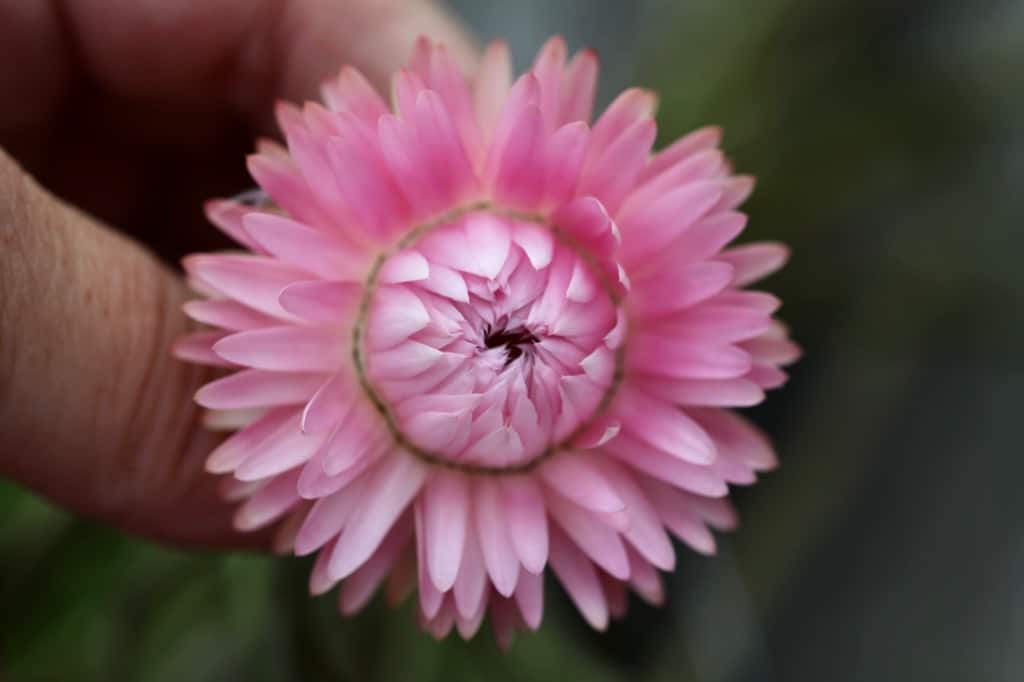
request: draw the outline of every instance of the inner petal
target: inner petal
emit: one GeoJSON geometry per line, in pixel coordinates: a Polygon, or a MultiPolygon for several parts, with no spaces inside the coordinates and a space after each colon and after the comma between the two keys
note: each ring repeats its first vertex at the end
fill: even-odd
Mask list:
{"type": "Polygon", "coordinates": [[[370,279],[360,344],[364,386],[382,413],[396,442],[417,456],[471,469],[522,469],[554,450],[585,427],[612,386],[612,374],[589,371],[587,358],[612,354],[605,340],[617,324],[617,306],[587,266],[587,259],[557,239],[552,229],[542,223],[495,211],[474,210],[427,229],[381,261],[377,272],[393,272],[392,259],[419,263],[418,254],[426,261],[428,274],[415,280],[386,284],[370,279]]]}

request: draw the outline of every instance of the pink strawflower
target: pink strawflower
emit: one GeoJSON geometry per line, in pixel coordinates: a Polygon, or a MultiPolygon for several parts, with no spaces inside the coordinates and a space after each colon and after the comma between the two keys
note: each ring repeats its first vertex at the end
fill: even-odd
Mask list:
{"type": "Polygon", "coordinates": [[[723,250],[743,229],[746,218],[735,209],[753,189],[751,178],[731,175],[715,128],[698,130],[653,156],[655,95],[639,88],[626,91],[590,126],[598,64],[593,51],[582,51],[568,61],[562,38],[547,42],[530,71],[512,83],[508,50],[499,42],[488,47],[475,82],[468,85],[442,46],[419,42],[410,66],[393,77],[394,112],[355,69],[346,68],[322,90],[327,106],[280,104],[277,114],[288,148],[262,141],[248,168],[270,200],[216,200],[207,205],[210,219],[252,253],[190,256],[184,265],[196,289],[208,297],[185,306],[191,318],[216,328],[184,338],[176,350],[186,360],[228,368],[234,372],[205,386],[195,397],[218,426],[238,430],[208,457],[210,472],[231,475],[226,494],[243,502],[235,523],[247,531],[281,520],[278,549],[317,556],[310,589],[316,595],[341,582],[340,607],[345,615],[360,610],[383,583],[392,602],[417,589],[421,624],[438,638],[455,628],[471,638],[487,612],[503,646],[519,627],[538,628],[542,615],[542,576],[549,565],[587,621],[598,630],[624,611],[627,585],[652,604],[664,599],[658,571],[674,569],[671,533],[701,553],[714,552],[713,529],[736,525],[727,484],[748,484],[777,463],[770,444],[752,425],[726,408],[751,406],[786,379],[780,368],[799,354],[773,315],[780,301],[742,287],[780,267],[787,256],[782,245],[764,243],[723,250]]]}

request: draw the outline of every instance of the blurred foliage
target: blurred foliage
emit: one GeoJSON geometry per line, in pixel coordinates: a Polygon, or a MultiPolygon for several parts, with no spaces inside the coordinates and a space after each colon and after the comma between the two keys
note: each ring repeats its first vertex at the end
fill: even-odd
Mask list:
{"type": "Polygon", "coordinates": [[[794,247],[794,262],[767,285],[787,302],[783,313],[808,352],[787,389],[752,413],[776,438],[785,466],[754,488],[736,491],[745,524],[711,560],[682,551],[664,610],[632,603],[630,617],[603,634],[590,632],[551,585],[542,632],[520,637],[508,655],[499,655],[489,636],[437,643],[417,630],[409,604],[394,612],[377,603],[358,619],[340,619],[331,597],[306,597],[306,561],[188,553],[161,548],[59,513],[10,485],[0,486],[0,677],[15,682],[62,680],[248,680],[673,680],[1017,680],[1024,659],[1023,522],[1016,487],[1024,471],[1016,429],[1019,388],[1024,384],[1020,215],[1024,141],[1021,75],[1024,71],[1024,5],[1018,2],[718,0],[485,3],[452,2],[483,35],[509,34],[517,55],[529,54],[550,32],[564,29],[573,44],[596,44],[609,65],[604,96],[635,79],[661,92],[660,128],[663,142],[705,123],[722,124],[737,169],[759,176],[747,239],[782,239],[794,247]]]}

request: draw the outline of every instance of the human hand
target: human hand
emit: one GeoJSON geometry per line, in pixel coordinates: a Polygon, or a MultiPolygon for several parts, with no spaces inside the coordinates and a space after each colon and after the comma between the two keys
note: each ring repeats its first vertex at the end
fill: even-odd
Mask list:
{"type": "Polygon", "coordinates": [[[204,2],[81,0],[40,3],[0,0],[0,313],[0,475],[10,477],[71,510],[162,541],[190,545],[223,546],[266,542],[262,536],[236,533],[231,526],[232,508],[218,496],[216,480],[203,471],[203,460],[219,438],[204,428],[192,393],[210,378],[204,370],[172,359],[169,347],[188,327],[180,308],[188,295],[181,277],[159,261],[219,246],[217,233],[201,218],[201,202],[209,196],[234,193],[248,185],[242,159],[257,135],[270,133],[273,101],[314,99],[320,82],[345,63],[353,63],[386,92],[386,76],[403,62],[418,33],[444,41],[468,70],[474,50],[459,29],[429,0],[211,0],[204,2]]]}

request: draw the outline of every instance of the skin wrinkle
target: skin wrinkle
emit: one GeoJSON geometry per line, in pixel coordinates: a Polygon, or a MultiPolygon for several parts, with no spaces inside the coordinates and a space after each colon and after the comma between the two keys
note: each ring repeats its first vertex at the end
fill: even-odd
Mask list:
{"type": "MultiPolygon", "coordinates": [[[[27,252],[22,243],[27,231],[18,229],[18,224],[24,224],[26,211],[23,192],[16,190],[0,194],[0,284],[0,329],[7,330],[13,329],[18,322],[16,314],[19,302],[25,298],[27,290],[32,290],[31,276],[32,269],[25,267],[27,252]]],[[[12,336],[0,335],[0,425],[10,420],[6,416],[14,402],[13,385],[20,358],[21,345],[10,342],[12,336]]],[[[0,186],[15,187],[26,181],[21,175],[14,172],[13,165],[0,148],[0,186]]]]}
{"type": "Polygon", "coordinates": [[[35,340],[27,343],[2,343],[0,374],[4,379],[0,416],[3,470],[44,494],[61,493],[64,504],[95,517],[166,541],[223,542],[232,536],[229,507],[218,502],[212,490],[216,480],[201,473],[201,462],[217,437],[198,427],[200,410],[191,400],[192,394],[208,377],[202,369],[180,367],[169,356],[169,346],[185,329],[184,317],[176,314],[187,293],[178,281],[138,247],[92,223],[86,216],[51,198],[7,157],[0,154],[0,182],[10,189],[0,207],[3,242],[15,245],[0,255],[4,329],[18,329],[18,337],[35,340]],[[207,518],[184,518],[180,528],[174,521],[182,505],[202,500],[214,501],[207,518]],[[52,319],[61,320],[61,338],[49,338],[52,319]],[[87,335],[97,323],[107,334],[91,340],[87,335]]]}

